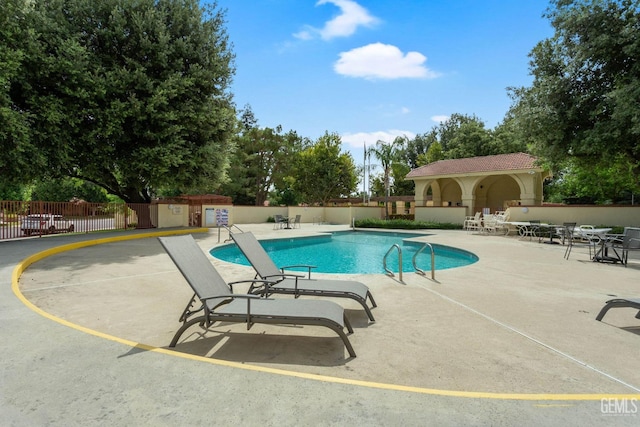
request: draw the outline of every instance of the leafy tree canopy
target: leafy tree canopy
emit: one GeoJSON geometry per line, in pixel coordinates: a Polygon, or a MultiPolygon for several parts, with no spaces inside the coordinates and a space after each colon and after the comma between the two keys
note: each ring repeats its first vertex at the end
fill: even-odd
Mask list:
{"type": "MultiPolygon", "coordinates": [[[[221,187],[221,192],[231,196],[235,204],[261,206],[268,198],[270,192],[277,188],[290,188],[290,175],[294,167],[297,154],[310,143],[293,131],[283,133],[279,125],[275,129],[267,128],[260,128],[250,106],[245,106],[239,119],[241,130],[234,140],[236,149],[231,158],[231,165],[228,182],[221,187]]],[[[291,201],[291,194],[286,201],[291,201]]]]}
{"type": "Polygon", "coordinates": [[[292,186],[295,192],[300,194],[302,201],[311,204],[317,203],[325,205],[329,199],[334,198],[347,197],[357,190],[358,177],[354,160],[350,153],[341,153],[341,139],[338,134],[325,132],[316,142],[302,151],[298,158],[295,173],[291,175],[296,177],[292,186]]]}
{"type": "Polygon", "coordinates": [[[64,202],[68,202],[74,199],[80,199],[87,202],[100,203],[105,203],[109,201],[106,191],[94,184],[75,178],[60,178],[62,179],[47,180],[39,182],[31,186],[30,196],[30,200],[40,200],[64,202]]]}
{"type": "MultiPolygon", "coordinates": [[[[228,88],[233,72],[233,58],[225,32],[223,14],[215,10],[216,4],[201,7],[198,0],[34,0],[17,12],[25,12],[20,23],[26,30],[8,28],[9,38],[0,40],[0,52],[23,52],[3,75],[8,81],[11,115],[3,110],[2,119],[14,124],[2,137],[0,144],[5,147],[15,141],[21,142],[0,153],[0,168],[12,162],[21,165],[20,175],[24,181],[34,177],[77,177],[96,184],[128,202],[149,202],[157,188],[174,187],[201,193],[224,178],[235,122],[235,114],[228,88]],[[24,134],[23,122],[28,122],[29,132],[24,134]],[[27,37],[23,43],[17,37],[27,37]]],[[[0,100],[6,102],[6,93],[1,93],[0,100]]]]}
{"type": "Polygon", "coordinates": [[[493,130],[485,128],[484,122],[474,115],[468,115],[455,113],[447,120],[435,126],[428,133],[416,135],[414,139],[407,141],[404,151],[406,160],[410,166],[414,168],[436,161],[446,159],[454,159],[528,151],[525,140],[517,131],[516,122],[509,116],[493,130]]]}
{"type": "Polygon", "coordinates": [[[565,160],[570,158],[570,170],[580,167],[585,169],[621,163],[616,168],[632,167],[637,180],[640,175],[640,44],[640,3],[636,0],[553,0],[546,15],[555,29],[554,36],[537,44],[531,53],[531,69],[534,79],[532,87],[511,89],[515,102],[511,112],[519,123],[519,127],[538,154],[548,160],[556,171],[566,167],[565,160]]]}
{"type": "MultiPolygon", "coordinates": [[[[22,63],[29,52],[32,35],[27,23],[27,16],[30,9],[26,0],[2,0],[0,4],[0,174],[3,188],[7,188],[21,184],[21,178],[25,169],[44,164],[44,157],[33,144],[29,137],[29,117],[27,112],[16,109],[12,99],[11,85],[22,73],[22,63]]],[[[13,190],[4,194],[16,195],[21,192],[13,190]]]]}

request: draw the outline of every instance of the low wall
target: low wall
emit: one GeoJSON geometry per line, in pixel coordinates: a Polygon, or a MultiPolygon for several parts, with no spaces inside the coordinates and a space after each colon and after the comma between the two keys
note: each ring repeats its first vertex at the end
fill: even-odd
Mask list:
{"type": "Polygon", "coordinates": [[[415,211],[415,220],[417,221],[441,223],[463,224],[466,217],[466,212],[467,208],[464,206],[440,207],[431,206],[421,207],[416,206],[415,211]]]}
{"type": "MultiPolygon", "coordinates": [[[[640,205],[638,206],[523,206],[509,208],[509,221],[522,221],[539,220],[544,223],[561,224],[565,222],[575,222],[579,225],[627,226],[640,227],[640,205]]],[[[303,223],[351,224],[353,219],[384,219],[384,207],[378,207],[273,207],[237,206],[203,206],[203,211],[207,209],[228,209],[228,224],[253,224],[266,223],[269,217],[279,215],[294,217],[299,214],[303,223]]],[[[440,207],[415,207],[415,220],[427,222],[463,224],[466,217],[466,206],[440,207]]],[[[189,209],[188,205],[176,205],[165,208],[159,208],[158,228],[189,226],[188,215],[189,209]]],[[[210,221],[204,216],[202,225],[206,227],[216,227],[215,221],[210,221]]]]}
{"type": "Polygon", "coordinates": [[[158,219],[158,228],[163,228],[184,226],[185,224],[189,225],[189,206],[181,204],[159,204],[157,205],[152,205],[157,209],[158,219]]]}
{"type": "Polygon", "coordinates": [[[282,214],[291,218],[297,215],[301,215],[301,223],[318,223],[324,221],[325,213],[324,214],[325,207],[308,207],[292,206],[288,208],[288,213],[282,214]]]}
{"type": "MultiPolygon", "coordinates": [[[[229,224],[254,224],[267,222],[268,218],[277,215],[288,216],[288,208],[277,206],[272,207],[252,206],[226,206],[223,208],[228,209],[229,214],[228,221],[229,224]]],[[[211,226],[208,224],[202,224],[206,226],[211,226]]]]}
{"type": "Polygon", "coordinates": [[[529,206],[513,207],[509,208],[509,221],[522,221],[539,220],[544,223],[557,224],[561,224],[565,222],[575,222],[579,225],[593,225],[620,226],[624,227],[631,226],[635,227],[640,226],[640,205],[628,206],[619,205],[621,206],[529,206]]]}

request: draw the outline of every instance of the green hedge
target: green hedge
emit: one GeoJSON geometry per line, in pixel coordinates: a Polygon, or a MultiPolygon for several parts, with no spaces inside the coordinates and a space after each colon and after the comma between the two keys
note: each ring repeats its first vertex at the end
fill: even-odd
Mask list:
{"type": "Polygon", "coordinates": [[[363,219],[355,221],[355,227],[364,228],[402,229],[447,229],[451,230],[456,229],[462,229],[462,225],[459,224],[445,223],[425,222],[402,219],[382,220],[376,219],[363,219]]]}

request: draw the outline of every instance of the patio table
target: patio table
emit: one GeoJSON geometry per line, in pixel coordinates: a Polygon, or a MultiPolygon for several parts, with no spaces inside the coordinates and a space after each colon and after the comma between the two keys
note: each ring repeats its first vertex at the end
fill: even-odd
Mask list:
{"type": "Polygon", "coordinates": [[[538,227],[533,232],[538,234],[539,242],[547,244],[558,244],[561,243],[554,239],[554,237],[561,233],[557,230],[566,230],[566,226],[562,225],[550,224],[542,223],[544,224],[534,224],[538,227]],[[549,236],[549,240],[543,242],[542,238],[549,236]]]}
{"type": "Polygon", "coordinates": [[[285,225],[283,228],[286,229],[291,229],[291,220],[293,220],[289,217],[283,217],[282,219],[285,225]]]}
{"type": "Polygon", "coordinates": [[[621,243],[624,236],[623,234],[610,234],[607,232],[612,230],[607,228],[608,231],[597,235],[599,239],[598,246],[593,258],[593,262],[609,262],[613,263],[622,262],[622,259],[620,255],[617,251],[614,245],[616,243],[621,243]],[[612,249],[614,256],[610,255],[609,249],[612,249]]]}
{"type": "Polygon", "coordinates": [[[529,236],[529,237],[533,236],[538,237],[536,233],[538,229],[542,226],[546,226],[549,224],[533,223],[526,221],[513,221],[509,222],[505,222],[504,224],[512,225],[515,226],[519,236],[524,237],[529,236]]]}

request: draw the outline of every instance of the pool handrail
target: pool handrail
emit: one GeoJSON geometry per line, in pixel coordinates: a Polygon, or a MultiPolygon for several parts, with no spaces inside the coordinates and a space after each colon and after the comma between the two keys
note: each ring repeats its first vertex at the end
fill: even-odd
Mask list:
{"type": "MultiPolygon", "coordinates": [[[[227,230],[229,234],[228,238],[224,240],[224,243],[234,240],[231,237],[233,227],[234,228],[236,228],[240,233],[244,233],[244,231],[234,224],[230,224],[232,225],[221,225],[221,227],[223,227],[227,230]]],[[[218,227],[218,243],[220,243],[220,227],[218,227]]]]}
{"type": "Polygon", "coordinates": [[[431,248],[430,249],[431,255],[431,279],[435,281],[435,253],[433,247],[430,243],[426,242],[414,255],[412,259],[413,266],[417,273],[426,276],[425,271],[417,267],[416,260],[417,256],[427,247],[431,248]]]}
{"type": "Polygon", "coordinates": [[[390,277],[394,277],[394,273],[390,270],[387,267],[387,257],[393,249],[394,247],[397,248],[398,252],[398,257],[399,281],[402,282],[402,250],[398,244],[393,244],[389,249],[383,258],[383,267],[384,269],[390,277]]]}

